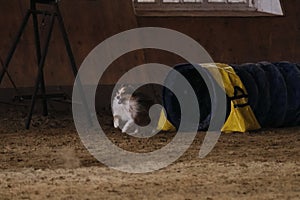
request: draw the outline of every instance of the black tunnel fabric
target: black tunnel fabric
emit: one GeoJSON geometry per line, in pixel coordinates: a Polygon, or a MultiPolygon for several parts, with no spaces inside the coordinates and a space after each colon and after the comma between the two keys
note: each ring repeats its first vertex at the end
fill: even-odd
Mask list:
{"type": "MultiPolygon", "coordinates": [[[[204,129],[208,126],[209,122],[208,116],[209,116],[211,108],[211,102],[208,90],[204,80],[197,70],[195,69],[193,65],[189,64],[181,64],[174,67],[174,69],[182,74],[191,85],[197,97],[199,105],[200,113],[200,122],[201,122],[207,125],[202,125],[204,129]]],[[[167,113],[167,119],[178,129],[180,124],[181,116],[180,106],[178,101],[175,95],[173,94],[172,89],[179,91],[181,86],[177,84],[176,79],[177,81],[177,73],[173,73],[169,73],[165,82],[165,85],[169,86],[171,90],[168,89],[164,87],[163,94],[163,103],[167,113]]],[[[188,98],[189,94],[187,91],[183,91],[184,97],[188,98]]],[[[189,129],[186,126],[185,129],[189,129]]]]}
{"type": "Polygon", "coordinates": [[[291,124],[292,125],[296,125],[297,123],[296,124],[297,120],[299,123],[299,119],[297,119],[297,109],[299,112],[300,108],[300,71],[297,66],[297,65],[292,63],[286,62],[281,62],[277,63],[274,63],[280,71],[283,76],[284,77],[287,89],[287,108],[286,113],[285,120],[283,125],[287,125],[291,124]]]}
{"type": "MultiPolygon", "coordinates": [[[[250,105],[257,119],[261,126],[265,127],[267,122],[266,123],[266,118],[267,114],[269,111],[271,106],[270,93],[270,89],[269,82],[266,75],[265,71],[256,64],[252,63],[248,63],[246,64],[242,64],[240,67],[246,71],[251,75],[254,80],[254,84],[256,85],[257,89],[257,97],[256,95],[257,103],[254,105],[250,105]]],[[[243,79],[240,77],[247,90],[249,94],[249,101],[251,97],[251,96],[256,94],[251,91],[251,88],[247,87],[247,83],[243,82],[243,79]]]]}
{"type": "MultiPolygon", "coordinates": [[[[239,65],[231,65],[241,80],[247,90],[249,97],[249,103],[261,127],[275,127],[300,125],[300,66],[296,64],[287,62],[270,63],[268,62],[262,62],[258,63],[250,63],[239,65]]],[[[207,87],[202,77],[194,67],[190,64],[179,64],[174,67],[174,69],[184,76],[192,86],[198,99],[201,116],[199,123],[199,130],[206,130],[210,121],[211,111],[211,101],[207,87]]],[[[167,118],[177,129],[180,123],[180,107],[176,97],[169,89],[163,89],[163,104],[166,110],[167,118]]],[[[166,84],[176,87],[176,74],[171,72],[167,77],[165,81],[166,84]]],[[[227,118],[230,111],[230,99],[227,97],[227,118]]],[[[185,94],[185,98],[188,98],[189,94],[185,94]]]]}
{"type": "Polygon", "coordinates": [[[277,67],[271,63],[266,62],[262,62],[257,65],[262,68],[265,71],[268,78],[268,81],[270,85],[270,94],[271,106],[269,111],[267,115],[266,116],[267,120],[265,126],[266,127],[279,127],[283,125],[286,113],[287,107],[287,90],[285,81],[282,75],[277,67]]]}

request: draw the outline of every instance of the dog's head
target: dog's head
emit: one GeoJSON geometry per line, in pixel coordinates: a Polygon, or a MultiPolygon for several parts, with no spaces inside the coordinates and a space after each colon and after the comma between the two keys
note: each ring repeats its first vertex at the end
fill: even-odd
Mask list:
{"type": "Polygon", "coordinates": [[[121,86],[117,91],[115,96],[115,100],[120,104],[124,103],[125,100],[129,100],[133,91],[134,90],[132,86],[128,85],[121,85],[121,86]]]}

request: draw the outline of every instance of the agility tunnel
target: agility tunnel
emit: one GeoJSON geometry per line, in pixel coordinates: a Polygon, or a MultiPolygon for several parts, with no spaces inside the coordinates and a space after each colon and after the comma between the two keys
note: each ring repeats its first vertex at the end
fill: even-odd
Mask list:
{"type": "MultiPolygon", "coordinates": [[[[187,63],[174,66],[174,70],[170,72],[165,80],[165,84],[174,89],[180,87],[176,81],[178,77],[178,72],[187,80],[192,87],[197,97],[200,113],[200,118],[198,126],[198,130],[206,130],[211,122],[212,111],[212,103],[218,103],[216,99],[212,100],[207,86],[199,70],[206,72],[213,83],[215,80],[210,66],[215,65],[214,69],[218,70],[222,77],[224,85],[223,89],[226,93],[226,115],[224,125],[221,131],[228,132],[243,132],[268,127],[281,127],[296,126],[300,125],[300,68],[299,64],[284,62],[271,63],[267,62],[261,62],[259,63],[250,63],[238,65],[230,65],[217,63],[211,64],[201,64],[196,66],[187,63]],[[195,69],[199,67],[202,69],[195,69]]],[[[181,121],[181,109],[177,98],[170,89],[164,87],[162,96],[165,112],[162,112],[158,125],[158,128],[166,131],[171,130],[178,129],[181,121]]],[[[190,93],[184,92],[184,98],[189,98],[190,93]]]]}

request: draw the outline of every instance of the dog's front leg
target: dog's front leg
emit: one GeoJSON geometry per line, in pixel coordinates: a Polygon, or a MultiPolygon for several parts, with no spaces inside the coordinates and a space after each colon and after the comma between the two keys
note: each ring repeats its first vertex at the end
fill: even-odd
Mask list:
{"type": "Polygon", "coordinates": [[[134,120],[133,119],[129,119],[131,120],[128,120],[122,129],[122,133],[126,133],[129,128],[134,124],[134,120]]]}
{"type": "Polygon", "coordinates": [[[117,128],[119,127],[120,121],[120,117],[116,115],[115,117],[114,115],[114,127],[117,128]]]}

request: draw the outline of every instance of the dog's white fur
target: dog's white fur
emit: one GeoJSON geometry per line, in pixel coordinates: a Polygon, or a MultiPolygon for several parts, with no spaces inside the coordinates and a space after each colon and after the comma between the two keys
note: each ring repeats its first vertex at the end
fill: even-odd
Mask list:
{"type": "MultiPolygon", "coordinates": [[[[121,128],[120,125],[120,121],[125,122],[124,126],[122,128],[122,133],[127,133],[127,132],[135,123],[134,124],[134,119],[132,114],[133,110],[132,108],[134,107],[138,108],[137,102],[134,102],[136,101],[130,99],[130,95],[126,93],[126,87],[123,86],[117,91],[112,103],[112,109],[114,121],[114,127],[117,128],[121,128]]],[[[133,129],[134,133],[138,133],[138,129],[137,127],[133,129]]]]}

